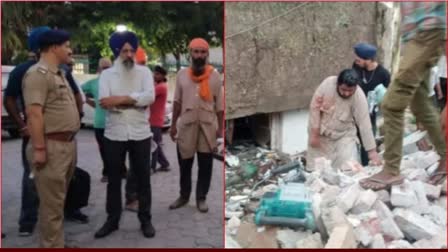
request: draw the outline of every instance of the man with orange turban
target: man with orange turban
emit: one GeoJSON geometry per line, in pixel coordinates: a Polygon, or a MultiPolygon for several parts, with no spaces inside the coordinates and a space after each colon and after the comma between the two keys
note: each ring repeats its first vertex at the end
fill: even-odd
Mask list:
{"type": "Polygon", "coordinates": [[[148,58],[146,53],[144,49],[140,47],[138,47],[135,57],[136,61],[137,64],[145,66],[147,64],[147,60],[148,58]]]}
{"type": "Polygon", "coordinates": [[[189,47],[191,59],[191,66],[181,70],[177,73],[175,94],[174,98],[173,117],[170,133],[171,138],[177,142],[178,159],[180,170],[180,197],[168,207],[172,209],[180,208],[188,203],[191,192],[191,173],[195,155],[197,152],[198,160],[198,176],[196,190],[196,205],[199,211],[204,213],[209,211],[206,202],[206,197],[209,190],[211,180],[213,161],[213,152],[217,147],[217,137],[222,137],[223,121],[223,99],[222,84],[219,73],[208,63],[209,49],[208,43],[203,38],[195,38],[190,42],[189,47]]]}

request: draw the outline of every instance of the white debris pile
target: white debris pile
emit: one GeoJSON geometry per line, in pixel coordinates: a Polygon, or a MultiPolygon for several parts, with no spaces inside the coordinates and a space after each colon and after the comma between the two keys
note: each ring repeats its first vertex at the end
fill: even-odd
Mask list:
{"type": "MultiPolygon", "coordinates": [[[[255,184],[262,180],[269,171],[277,162],[276,153],[257,150],[254,156],[258,155],[257,172],[250,178],[231,185],[227,184],[226,191],[227,197],[225,213],[226,219],[226,243],[233,247],[252,248],[447,248],[446,189],[446,181],[441,185],[432,185],[428,183],[429,176],[437,167],[440,157],[433,151],[417,151],[404,156],[401,166],[401,173],[405,178],[404,183],[380,191],[365,190],[359,184],[360,180],[381,171],[382,167],[363,167],[355,161],[348,161],[339,169],[334,169],[328,160],[322,158],[315,160],[316,167],[312,173],[305,173],[306,179],[305,185],[312,193],[312,204],[316,230],[308,230],[304,228],[293,229],[279,226],[256,226],[254,219],[261,198],[265,193],[276,192],[292,173],[291,171],[266,180],[253,190],[255,184]],[[268,167],[262,167],[267,163],[273,164],[268,167]],[[271,158],[267,158],[267,152],[271,158]]],[[[227,171],[229,176],[235,174],[235,168],[248,161],[236,155],[227,162],[227,166],[234,165],[227,171]]]]}

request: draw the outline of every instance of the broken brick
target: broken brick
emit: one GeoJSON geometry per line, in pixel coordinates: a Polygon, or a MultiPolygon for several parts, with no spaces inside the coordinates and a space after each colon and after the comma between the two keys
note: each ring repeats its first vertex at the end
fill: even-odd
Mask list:
{"type": "Polygon", "coordinates": [[[389,249],[399,249],[414,248],[408,241],[404,240],[395,240],[388,244],[387,247],[389,249]]]}
{"type": "Polygon", "coordinates": [[[322,177],[325,182],[331,185],[338,185],[340,181],[338,173],[335,170],[331,169],[324,169],[326,170],[322,170],[322,177]]]}
{"type": "Polygon", "coordinates": [[[413,206],[410,209],[417,213],[421,214],[423,213],[427,213],[429,208],[429,203],[426,195],[425,188],[422,182],[420,181],[413,181],[411,182],[410,182],[413,189],[415,193],[417,200],[413,206]]]}
{"type": "Polygon", "coordinates": [[[334,227],[334,228],[330,234],[330,237],[325,247],[326,248],[357,248],[357,245],[355,236],[352,227],[349,225],[340,225],[342,226],[338,226],[334,227]]]}
{"type": "Polygon", "coordinates": [[[369,248],[378,249],[386,248],[385,240],[381,234],[376,234],[373,238],[372,242],[369,248]]]}
{"type": "Polygon", "coordinates": [[[417,198],[414,191],[411,186],[410,182],[405,180],[405,182],[400,185],[396,185],[392,186],[391,195],[391,201],[392,205],[399,207],[409,207],[417,203],[417,198]]]}
{"type": "Polygon", "coordinates": [[[344,213],[347,213],[352,208],[359,197],[361,193],[361,189],[358,183],[355,183],[344,190],[338,197],[338,205],[340,206],[344,213]]]}
{"type": "Polygon", "coordinates": [[[351,211],[356,214],[362,213],[368,211],[373,205],[377,199],[377,194],[371,190],[366,190],[368,191],[362,191],[359,196],[353,207],[351,211]]]}
{"type": "Polygon", "coordinates": [[[441,194],[442,190],[442,186],[440,185],[435,186],[431,184],[426,183],[422,184],[424,185],[425,192],[428,199],[433,200],[439,198],[441,194]]]}
{"type": "Polygon", "coordinates": [[[396,208],[393,212],[395,221],[400,228],[406,236],[416,240],[425,239],[425,238],[430,239],[434,236],[442,232],[442,229],[431,221],[409,210],[401,208],[396,208]]]}
{"type": "Polygon", "coordinates": [[[386,237],[390,237],[391,240],[395,240],[404,238],[404,235],[397,224],[395,222],[393,213],[390,210],[384,203],[380,201],[376,201],[373,207],[377,212],[380,220],[380,224],[382,231],[382,232],[386,237]]]}
{"type": "Polygon", "coordinates": [[[416,161],[417,167],[421,169],[425,169],[437,163],[440,158],[438,154],[436,152],[432,151],[427,151],[429,152],[423,152],[423,156],[422,154],[416,161]]]}
{"type": "Polygon", "coordinates": [[[350,224],[345,215],[343,211],[337,206],[335,201],[331,202],[329,202],[325,204],[324,205],[324,201],[321,205],[321,216],[325,229],[325,235],[323,236],[327,236],[332,233],[334,227],[338,226],[349,225],[351,225],[350,224]]]}
{"type": "Polygon", "coordinates": [[[429,216],[429,220],[430,219],[435,223],[441,226],[446,226],[447,222],[447,210],[437,205],[433,205],[428,208],[428,215],[424,215],[427,216],[429,216]]]}
{"type": "Polygon", "coordinates": [[[358,242],[359,241],[363,246],[367,246],[372,242],[373,238],[373,235],[367,229],[364,225],[361,225],[356,228],[355,229],[355,236],[358,242]]]}
{"type": "Polygon", "coordinates": [[[276,240],[276,228],[266,228],[266,230],[262,232],[257,232],[257,228],[255,224],[246,222],[243,222],[240,226],[237,232],[236,237],[236,241],[244,248],[278,248],[278,244],[276,240]]]}
{"type": "Polygon", "coordinates": [[[384,190],[379,190],[381,191],[377,191],[376,193],[378,197],[378,200],[383,201],[381,202],[388,204],[386,203],[390,203],[390,195],[388,191],[384,190]]]}
{"type": "Polygon", "coordinates": [[[288,229],[284,229],[286,230],[279,230],[278,229],[276,238],[277,240],[280,244],[281,248],[296,248],[296,242],[300,240],[306,238],[306,237],[311,234],[307,232],[296,232],[292,230],[288,229]]]}
{"type": "Polygon", "coordinates": [[[296,242],[296,248],[322,248],[324,247],[322,241],[321,235],[318,233],[314,233],[314,234],[307,236],[307,237],[296,242]]]}

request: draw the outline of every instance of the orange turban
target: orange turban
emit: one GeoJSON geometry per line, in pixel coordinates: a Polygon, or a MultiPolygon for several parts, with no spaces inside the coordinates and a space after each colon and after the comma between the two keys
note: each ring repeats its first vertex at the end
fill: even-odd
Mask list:
{"type": "Polygon", "coordinates": [[[208,50],[209,49],[209,45],[207,41],[201,38],[196,38],[194,39],[190,42],[189,47],[190,49],[199,48],[204,48],[208,50]]]}
{"type": "Polygon", "coordinates": [[[147,55],[143,48],[139,47],[138,48],[136,52],[135,59],[136,57],[136,62],[139,63],[145,63],[147,60],[147,55]]]}

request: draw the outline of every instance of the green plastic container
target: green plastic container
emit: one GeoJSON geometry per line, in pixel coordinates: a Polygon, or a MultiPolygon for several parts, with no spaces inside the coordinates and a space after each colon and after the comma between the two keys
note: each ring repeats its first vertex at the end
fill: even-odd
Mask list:
{"type": "Polygon", "coordinates": [[[308,229],[315,230],[315,222],[312,210],[311,192],[301,183],[288,183],[275,192],[269,192],[264,194],[261,200],[259,207],[256,212],[255,219],[255,223],[258,225],[269,225],[284,226],[293,228],[304,227],[308,229]]]}

